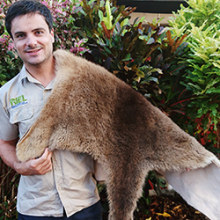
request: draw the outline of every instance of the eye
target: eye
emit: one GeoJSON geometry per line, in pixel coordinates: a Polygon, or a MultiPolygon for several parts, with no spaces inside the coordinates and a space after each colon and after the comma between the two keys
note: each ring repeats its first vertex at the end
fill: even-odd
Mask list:
{"type": "Polygon", "coordinates": [[[44,32],[42,30],[38,30],[34,33],[37,35],[42,35],[44,32]]]}
{"type": "Polygon", "coordinates": [[[22,33],[18,34],[17,33],[15,37],[18,39],[23,38],[25,35],[22,33]]]}

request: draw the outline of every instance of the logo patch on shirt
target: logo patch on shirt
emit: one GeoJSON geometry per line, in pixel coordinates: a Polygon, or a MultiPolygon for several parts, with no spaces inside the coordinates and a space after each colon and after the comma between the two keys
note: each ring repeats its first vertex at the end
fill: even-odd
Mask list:
{"type": "Polygon", "coordinates": [[[15,98],[10,99],[11,107],[14,108],[19,107],[17,106],[23,105],[28,103],[27,100],[28,99],[25,99],[24,95],[20,95],[22,96],[19,96],[15,98]]]}

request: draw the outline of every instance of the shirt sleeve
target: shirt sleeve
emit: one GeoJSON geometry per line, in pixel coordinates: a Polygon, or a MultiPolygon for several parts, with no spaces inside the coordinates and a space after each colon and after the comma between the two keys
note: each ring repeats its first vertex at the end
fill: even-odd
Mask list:
{"type": "Polygon", "coordinates": [[[97,181],[106,181],[106,174],[102,165],[102,164],[96,161],[95,162],[95,172],[94,174],[97,181]]]}
{"type": "Polygon", "coordinates": [[[5,140],[3,141],[8,141],[16,139],[18,136],[18,126],[15,124],[11,124],[9,120],[10,120],[8,113],[7,114],[6,109],[3,105],[2,101],[0,101],[0,139],[5,140]]]}

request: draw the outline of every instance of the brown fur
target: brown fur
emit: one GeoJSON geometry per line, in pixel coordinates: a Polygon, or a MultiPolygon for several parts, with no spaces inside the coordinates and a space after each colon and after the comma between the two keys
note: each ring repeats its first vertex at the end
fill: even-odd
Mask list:
{"type": "Polygon", "coordinates": [[[194,169],[200,167],[204,167],[213,162],[219,167],[219,161],[212,153],[208,151],[193,138],[182,130],[168,117],[155,107],[140,94],[105,69],[82,58],[73,55],[65,51],[58,50],[54,54],[56,61],[56,76],[54,88],[38,119],[27,133],[20,141],[17,146],[17,155],[20,161],[25,161],[41,155],[45,148],[49,146],[50,150],[58,149],[63,150],[65,149],[76,152],[88,153],[95,159],[102,163],[107,175],[107,188],[110,205],[110,212],[109,219],[114,220],[129,220],[133,219],[133,212],[136,206],[136,201],[140,197],[145,178],[149,170],[184,170],[188,168],[194,169]]]}

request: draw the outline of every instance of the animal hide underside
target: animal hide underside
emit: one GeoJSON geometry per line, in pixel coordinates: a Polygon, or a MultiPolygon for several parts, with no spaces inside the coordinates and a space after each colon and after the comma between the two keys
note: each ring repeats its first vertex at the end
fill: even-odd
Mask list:
{"type": "Polygon", "coordinates": [[[194,170],[178,172],[179,171],[171,172],[167,171],[164,175],[167,181],[187,202],[189,204],[194,207],[207,216],[212,220],[220,220],[220,212],[219,208],[220,202],[220,170],[215,164],[211,164],[203,168],[199,168],[194,170]]]}
{"type": "Polygon", "coordinates": [[[203,168],[213,163],[218,171],[220,166],[219,160],[202,146],[192,137],[182,130],[168,117],[155,107],[140,94],[129,86],[102,67],[65,51],[59,50],[53,53],[56,61],[56,76],[53,90],[44,107],[39,117],[30,129],[17,145],[17,155],[19,160],[24,161],[40,156],[48,146],[50,150],[58,149],[90,154],[96,160],[102,164],[107,176],[106,182],[110,208],[109,220],[129,220],[133,219],[133,212],[136,206],[137,199],[141,196],[142,189],[146,175],[151,170],[160,170],[165,173],[184,172],[188,169],[193,170],[199,168],[203,168]]]}

